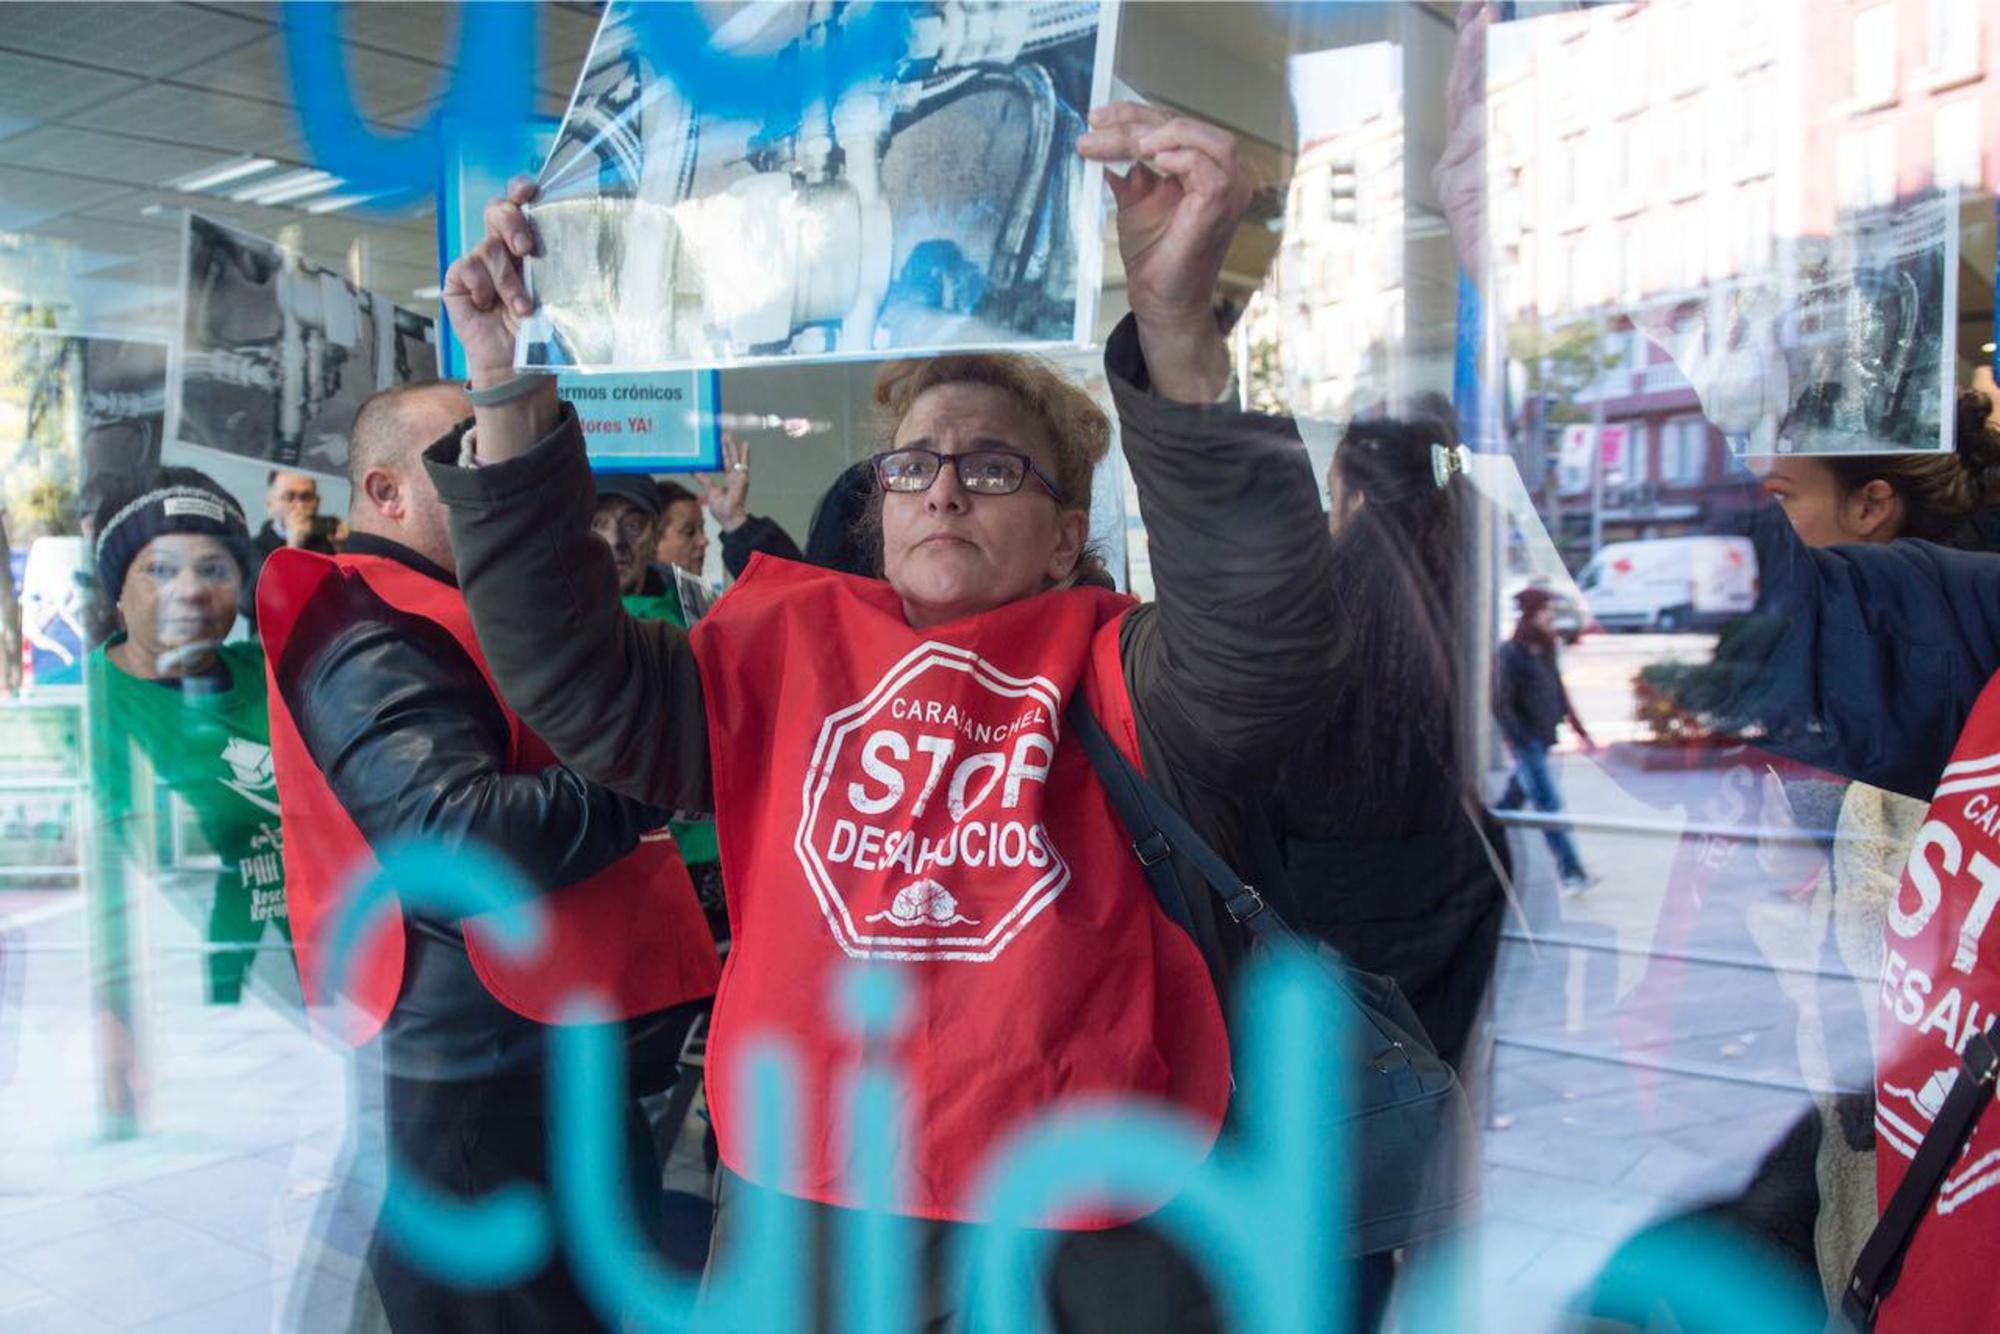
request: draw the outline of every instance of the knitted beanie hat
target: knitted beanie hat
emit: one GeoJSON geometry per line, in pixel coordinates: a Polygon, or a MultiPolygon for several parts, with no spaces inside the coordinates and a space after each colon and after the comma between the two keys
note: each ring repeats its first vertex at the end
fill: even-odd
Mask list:
{"type": "Polygon", "coordinates": [[[157,469],[141,493],[125,502],[108,501],[100,509],[96,540],[96,562],[100,582],[109,601],[117,603],[131,562],[154,538],[168,534],[208,535],[222,540],[246,579],[254,566],[248,526],[242,509],[230,495],[202,472],[183,468],[157,469]]]}

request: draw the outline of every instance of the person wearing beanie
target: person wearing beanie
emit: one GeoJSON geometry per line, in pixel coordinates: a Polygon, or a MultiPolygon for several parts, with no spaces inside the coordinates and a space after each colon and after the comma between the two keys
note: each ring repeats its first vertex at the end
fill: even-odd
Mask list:
{"type": "MultiPolygon", "coordinates": [[[[136,495],[107,497],[96,514],[95,563],[106,601],[116,608],[118,627],[86,660],[84,678],[90,703],[90,791],[97,814],[92,903],[101,995],[114,1021],[129,1023],[131,961],[127,905],[154,873],[156,789],[170,789],[186,804],[221,864],[207,895],[188,895],[183,878],[160,882],[164,893],[191,914],[206,914],[206,997],[213,1004],[238,1003],[260,940],[271,930],[289,942],[276,788],[271,767],[264,669],[255,642],[225,643],[243,601],[245,573],[255,564],[249,530],[239,504],[209,477],[192,469],[160,468],[149,475],[136,495]]],[[[135,1114],[130,1088],[113,1097],[115,1117],[135,1114]]]]}
{"type": "MultiPolygon", "coordinates": [[[[1568,696],[1560,674],[1554,625],[1556,596],[1548,587],[1529,586],[1515,595],[1520,614],[1513,635],[1496,654],[1493,707],[1496,720],[1517,764],[1496,810],[1516,810],[1531,802],[1538,811],[1552,814],[1563,809],[1562,796],[1549,760],[1559,724],[1566,719],[1586,751],[1596,748],[1568,696]]],[[[1564,889],[1578,893],[1596,881],[1584,867],[1568,829],[1553,824],[1543,830],[1564,889]]]]}

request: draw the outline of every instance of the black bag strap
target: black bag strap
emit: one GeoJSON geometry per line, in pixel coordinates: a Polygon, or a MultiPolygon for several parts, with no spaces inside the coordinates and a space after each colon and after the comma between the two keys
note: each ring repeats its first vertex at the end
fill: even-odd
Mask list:
{"type": "Polygon", "coordinates": [[[2000,1056],[1990,1032],[1981,1031],[1968,1038],[1962,1056],[1963,1065],[1904,1176],[1859,1255],[1842,1300],[1843,1315],[1860,1330],[1871,1330],[1881,1301],[1895,1285],[1905,1253],[1953,1162],[1957,1159],[1976,1122],[1994,1096],[1996,1076],[2000,1074],[2000,1056]]]}
{"type": "Polygon", "coordinates": [[[1132,848],[1166,915],[1198,938],[1185,892],[1170,863],[1176,852],[1186,858],[1214,890],[1233,920],[1267,942],[1292,938],[1294,933],[1274,907],[1254,888],[1233,871],[1172,804],[1151,787],[1110,738],[1079,693],[1068,710],[1068,719],[1132,840],[1132,848]]]}

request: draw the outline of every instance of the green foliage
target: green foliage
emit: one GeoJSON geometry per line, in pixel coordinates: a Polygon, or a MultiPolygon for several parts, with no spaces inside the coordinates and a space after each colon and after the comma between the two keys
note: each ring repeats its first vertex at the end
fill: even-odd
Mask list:
{"type": "Polygon", "coordinates": [[[1280,343],[1276,336],[1268,336],[1252,340],[1248,351],[1249,372],[1247,385],[1249,405],[1253,410],[1276,414],[1286,413],[1283,370],[1280,357],[1280,343]]]}
{"type": "Polygon", "coordinates": [[[1634,676],[1635,718],[1647,726],[1656,740],[1677,742],[1713,739],[1747,740],[1763,734],[1762,691],[1772,681],[1766,669],[1776,641],[1787,629],[1779,618],[1752,614],[1731,622],[1719,633],[1711,660],[1699,663],[1668,661],[1641,668],[1634,676]]]}
{"type": "Polygon", "coordinates": [[[0,329],[0,476],[5,482],[4,499],[16,542],[40,536],[77,533],[76,510],[79,460],[76,341],[44,332],[52,320],[52,312],[24,309],[5,312],[16,327],[0,329]]]}
{"type": "Polygon", "coordinates": [[[1547,421],[1561,423],[1588,421],[1590,414],[1573,400],[1617,359],[1604,353],[1601,343],[1602,324],[1587,321],[1552,327],[1533,320],[1522,320],[1510,329],[1507,338],[1509,358],[1525,366],[1529,393],[1549,398],[1547,421]]]}

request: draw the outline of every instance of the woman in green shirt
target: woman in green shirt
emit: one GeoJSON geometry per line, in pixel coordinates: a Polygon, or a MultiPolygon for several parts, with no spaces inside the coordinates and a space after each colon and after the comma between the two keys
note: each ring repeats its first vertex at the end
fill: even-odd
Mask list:
{"type": "Polygon", "coordinates": [[[270,758],[265,672],[255,643],[223,643],[237,615],[251,548],[247,525],[234,499],[194,469],[161,468],[137,498],[107,501],[100,511],[96,549],[99,578],[119,614],[120,629],[88,658],[92,787],[101,838],[97,863],[104,962],[124,986],[126,873],[157,860],[146,836],[162,788],[184,801],[221,865],[208,908],[207,999],[212,1003],[237,1003],[258,942],[270,928],[289,941],[277,796],[270,758]]]}

